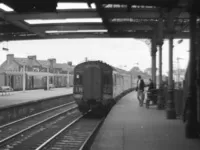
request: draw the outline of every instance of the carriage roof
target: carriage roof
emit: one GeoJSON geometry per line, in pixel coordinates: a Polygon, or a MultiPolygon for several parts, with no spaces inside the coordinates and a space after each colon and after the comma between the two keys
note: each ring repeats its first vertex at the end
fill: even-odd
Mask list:
{"type": "Polygon", "coordinates": [[[111,66],[108,64],[101,61],[87,61],[82,63],[81,63],[75,66],[74,70],[83,68],[85,65],[90,65],[91,63],[91,65],[95,64],[100,65],[106,68],[113,70],[112,66],[111,66]]]}
{"type": "Polygon", "coordinates": [[[112,66],[104,62],[100,61],[87,61],[82,63],[81,63],[76,66],[75,66],[74,70],[78,69],[76,68],[81,68],[86,65],[91,64],[97,64],[102,65],[112,70],[113,71],[115,71],[119,73],[127,74],[129,72],[122,69],[115,67],[112,66]]]}

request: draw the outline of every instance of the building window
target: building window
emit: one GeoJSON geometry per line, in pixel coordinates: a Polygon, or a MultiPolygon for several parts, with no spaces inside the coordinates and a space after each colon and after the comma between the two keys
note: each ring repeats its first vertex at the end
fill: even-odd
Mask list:
{"type": "Polygon", "coordinates": [[[34,73],[35,72],[39,72],[39,68],[33,68],[34,73]]]}

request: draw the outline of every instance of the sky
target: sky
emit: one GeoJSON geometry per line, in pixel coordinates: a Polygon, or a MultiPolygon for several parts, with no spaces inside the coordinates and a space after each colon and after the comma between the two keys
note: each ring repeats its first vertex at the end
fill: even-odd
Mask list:
{"type": "MultiPolygon", "coordinates": [[[[113,66],[122,68],[126,70],[130,70],[133,66],[137,66],[143,70],[147,68],[151,67],[150,46],[147,45],[144,40],[128,38],[110,39],[93,39],[63,39],[45,40],[13,41],[0,43],[0,64],[6,60],[6,54],[14,54],[15,57],[26,57],[30,55],[36,55],[38,60],[46,60],[50,58],[56,58],[58,63],[65,63],[71,60],[74,65],[84,61],[86,56],[90,60],[101,60],[113,66]],[[2,48],[5,47],[9,49],[9,51],[3,51],[2,48]]],[[[179,57],[184,58],[180,61],[179,68],[185,68],[187,67],[189,52],[188,54],[189,46],[189,40],[183,40],[182,44],[177,44],[178,40],[174,40],[174,54],[173,58],[174,62],[174,68],[178,67],[176,58],[179,57]]],[[[165,40],[163,46],[163,73],[165,74],[168,70],[168,61],[169,45],[168,40],[165,40]]],[[[157,68],[159,59],[158,58],[159,54],[157,51],[157,68]]]]}

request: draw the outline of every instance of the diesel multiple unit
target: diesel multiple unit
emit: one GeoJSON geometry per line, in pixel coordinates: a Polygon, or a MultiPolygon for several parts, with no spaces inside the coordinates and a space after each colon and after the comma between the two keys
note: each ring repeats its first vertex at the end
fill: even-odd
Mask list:
{"type": "Polygon", "coordinates": [[[92,110],[93,112],[104,113],[109,111],[111,107],[115,104],[116,100],[116,97],[122,93],[123,92],[131,88],[131,76],[128,72],[111,66],[107,64],[100,61],[87,61],[76,66],[74,70],[74,87],[73,91],[75,100],[78,105],[80,111],[84,113],[88,111],[88,110],[92,110]]]}

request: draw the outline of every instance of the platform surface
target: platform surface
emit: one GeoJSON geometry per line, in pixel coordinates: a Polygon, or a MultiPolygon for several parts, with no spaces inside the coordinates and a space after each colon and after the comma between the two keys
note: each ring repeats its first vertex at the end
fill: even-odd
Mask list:
{"type": "Polygon", "coordinates": [[[155,107],[147,109],[144,106],[140,108],[136,97],[136,93],[132,92],[121,99],[113,108],[108,115],[92,145],[91,150],[200,150],[200,139],[186,139],[184,133],[184,125],[182,121],[177,119],[178,120],[166,120],[166,112],[161,110],[157,110],[155,107]]]}
{"type": "Polygon", "coordinates": [[[9,95],[4,95],[2,96],[1,92],[0,94],[0,108],[7,107],[13,105],[22,103],[31,101],[40,100],[52,97],[68,95],[68,94],[72,94],[73,90],[73,88],[55,88],[47,91],[43,89],[37,90],[28,90],[24,92],[22,91],[11,92],[11,94],[9,95]]]}

